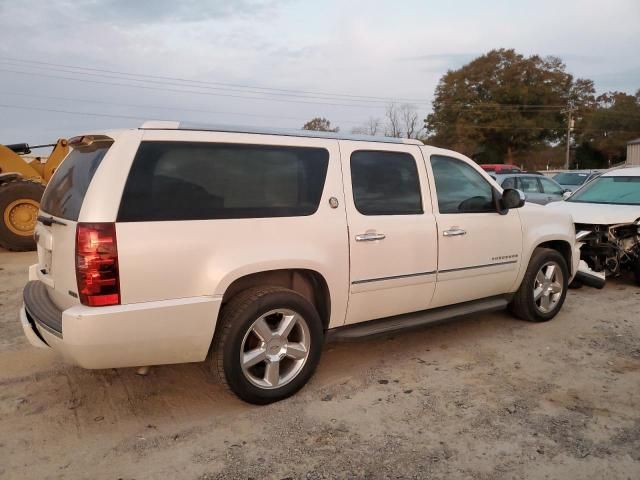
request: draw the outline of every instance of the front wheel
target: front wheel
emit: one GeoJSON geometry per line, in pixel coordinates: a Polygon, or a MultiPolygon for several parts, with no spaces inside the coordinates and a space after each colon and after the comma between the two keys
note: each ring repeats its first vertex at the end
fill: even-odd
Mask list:
{"type": "Polygon", "coordinates": [[[567,291],[569,274],[567,265],[563,256],[555,250],[544,248],[537,248],[533,254],[522,282],[510,305],[510,310],[518,317],[524,320],[535,322],[541,322],[551,320],[560,310],[564,302],[567,291]]]}
{"type": "Polygon", "coordinates": [[[313,374],[319,361],[323,342],[323,327],[319,316],[313,305],[297,292],[279,287],[255,287],[242,292],[236,296],[224,307],[211,351],[210,368],[227,387],[241,399],[254,404],[266,404],[280,400],[292,395],[302,388],[313,374]]]}

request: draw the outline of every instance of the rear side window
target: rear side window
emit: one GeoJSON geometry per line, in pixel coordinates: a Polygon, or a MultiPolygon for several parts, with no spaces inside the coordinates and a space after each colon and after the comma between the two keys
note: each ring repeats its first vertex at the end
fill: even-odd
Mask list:
{"type": "Polygon", "coordinates": [[[118,218],[122,222],[221,219],[304,216],[313,214],[318,208],[324,186],[328,166],[329,154],[326,149],[317,148],[180,142],[143,142],[136,155],[122,197],[118,218]]]}
{"type": "Polygon", "coordinates": [[[358,211],[364,215],[406,215],[423,213],[419,179],[415,159],[410,154],[399,152],[367,151],[356,151],[351,156],[351,172],[354,203],[358,211]]]}
{"type": "Polygon", "coordinates": [[[501,186],[505,189],[510,188],[512,189],[515,188],[516,182],[514,177],[510,177],[506,179],[505,179],[502,184],[501,186]]]}
{"type": "Polygon", "coordinates": [[[60,165],[50,181],[42,198],[40,209],[48,214],[77,222],[84,198],[93,177],[102,160],[113,142],[97,142],[89,146],[74,148],[60,165]]]}
{"type": "Polygon", "coordinates": [[[537,178],[525,177],[518,177],[518,183],[519,189],[526,193],[541,193],[538,180],[537,178]]]}
{"type": "Polygon", "coordinates": [[[563,189],[556,184],[552,181],[546,178],[540,178],[539,181],[541,182],[544,193],[551,194],[560,195],[563,193],[563,189]]]}

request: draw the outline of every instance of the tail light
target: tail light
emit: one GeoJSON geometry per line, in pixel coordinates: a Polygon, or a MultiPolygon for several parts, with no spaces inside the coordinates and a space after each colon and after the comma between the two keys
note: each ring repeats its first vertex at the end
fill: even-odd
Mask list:
{"type": "Polygon", "coordinates": [[[115,223],[78,223],[76,237],[76,273],[79,297],[82,304],[89,306],[103,306],[120,304],[119,274],[115,223]]]}

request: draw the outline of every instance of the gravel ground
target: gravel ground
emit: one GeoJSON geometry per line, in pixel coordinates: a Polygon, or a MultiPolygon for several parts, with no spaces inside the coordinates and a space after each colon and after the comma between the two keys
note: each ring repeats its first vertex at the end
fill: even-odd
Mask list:
{"type": "Polygon", "coordinates": [[[17,316],[27,266],[35,261],[35,254],[0,252],[0,479],[50,478],[125,479],[183,478],[196,480],[237,478],[312,479],[338,478],[535,479],[640,479],[640,288],[625,280],[612,281],[601,291],[584,288],[570,291],[564,309],[551,323],[531,324],[512,319],[506,312],[486,314],[395,336],[326,346],[316,377],[297,396],[265,408],[247,405],[227,394],[194,364],[156,367],[145,377],[136,376],[133,370],[88,371],[63,364],[54,354],[33,348],[24,340],[17,316]]]}

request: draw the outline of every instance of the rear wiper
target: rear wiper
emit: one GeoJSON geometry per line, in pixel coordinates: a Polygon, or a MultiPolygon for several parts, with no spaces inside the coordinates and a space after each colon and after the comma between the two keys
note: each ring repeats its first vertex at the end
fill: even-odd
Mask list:
{"type": "Polygon", "coordinates": [[[52,224],[56,224],[64,226],[68,225],[67,224],[52,217],[53,216],[47,217],[40,215],[37,218],[37,220],[46,226],[51,226],[52,224]]]}

